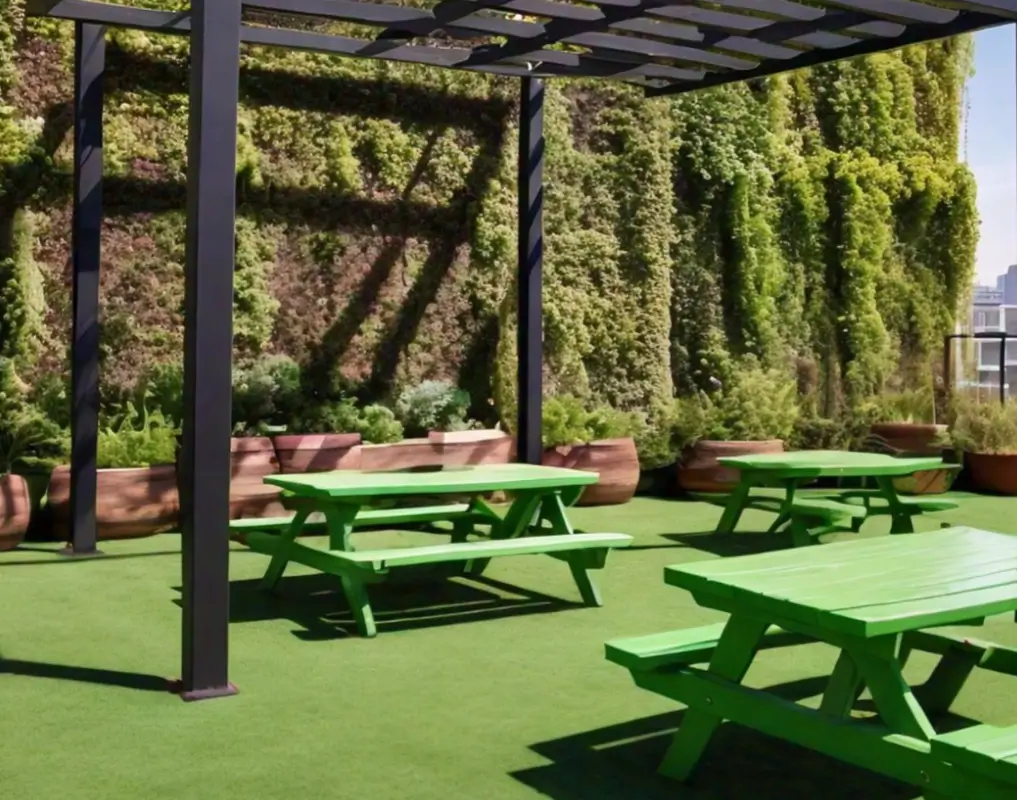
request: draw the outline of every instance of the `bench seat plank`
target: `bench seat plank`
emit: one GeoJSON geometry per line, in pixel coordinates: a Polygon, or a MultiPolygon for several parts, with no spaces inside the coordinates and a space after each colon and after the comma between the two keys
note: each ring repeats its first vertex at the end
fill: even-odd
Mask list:
{"type": "MultiPolygon", "coordinates": [[[[483,515],[472,512],[470,504],[445,504],[445,505],[379,509],[360,509],[354,520],[354,525],[369,525],[404,524],[451,520],[475,515],[479,520],[483,515]]],[[[285,530],[293,520],[294,514],[280,517],[239,519],[230,521],[230,529],[237,531],[256,531],[285,530]]],[[[322,527],[323,523],[310,522],[306,525],[322,527]]]]}
{"type": "Polygon", "coordinates": [[[931,753],[957,768],[974,771],[1010,786],[1017,787],[1017,726],[999,727],[988,725],[976,725],[969,728],[935,737],[931,742],[931,753]]]}
{"type": "Polygon", "coordinates": [[[389,568],[450,561],[467,561],[475,559],[526,554],[537,554],[586,549],[597,549],[623,547],[631,543],[632,537],[625,534],[615,533],[585,533],[583,534],[527,536],[509,540],[486,540],[378,550],[344,551],[329,551],[329,555],[337,559],[353,563],[376,572],[383,572],[389,568]]]}
{"type": "MultiPolygon", "coordinates": [[[[719,623],[695,628],[676,630],[610,641],[605,644],[605,655],[608,660],[632,671],[652,671],[665,666],[694,664],[708,662],[713,654],[726,623],[719,623]]],[[[800,644],[812,641],[809,637],[784,630],[776,625],[768,627],[761,647],[770,648],[800,644]]]]}

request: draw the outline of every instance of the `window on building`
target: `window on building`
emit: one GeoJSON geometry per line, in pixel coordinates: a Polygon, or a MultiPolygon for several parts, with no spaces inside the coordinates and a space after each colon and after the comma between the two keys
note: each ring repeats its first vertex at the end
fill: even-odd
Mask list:
{"type": "Polygon", "coordinates": [[[1001,350],[1001,342],[997,341],[980,341],[979,367],[982,369],[989,368],[998,369],[1001,350]]]}

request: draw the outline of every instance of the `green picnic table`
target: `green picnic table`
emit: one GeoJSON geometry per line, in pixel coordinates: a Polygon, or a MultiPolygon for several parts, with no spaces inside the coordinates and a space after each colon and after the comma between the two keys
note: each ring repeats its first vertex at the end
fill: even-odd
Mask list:
{"type": "Polygon", "coordinates": [[[1000,800],[1017,796],[1017,728],[974,724],[944,734],[937,731],[929,717],[947,711],[976,667],[1017,676],[1017,650],[934,628],[980,622],[987,616],[1017,610],[1017,537],[967,528],[951,528],[917,536],[899,536],[716,560],[666,568],[665,582],[691,592],[698,605],[729,613],[727,623],[607,643],[607,658],[629,669],[637,685],[689,706],[661,766],[661,772],[682,781],[689,777],[720,722],[726,719],[923,788],[926,798],[972,798],[1000,800]],[[814,641],[824,642],[839,650],[818,711],[741,683],[758,650],[814,641]],[[910,652],[917,650],[941,656],[928,681],[912,690],[900,672],[910,652]],[[879,721],[854,719],[850,712],[863,687],[869,689],[879,721]]]}
{"type": "MultiPolygon", "coordinates": [[[[273,590],[291,560],[338,576],[362,636],[375,636],[376,627],[365,585],[385,580],[394,568],[463,561],[467,575],[481,575],[491,558],[540,552],[567,562],[586,605],[601,605],[601,599],[589,571],[603,568],[608,549],[629,545],[631,537],[618,533],[576,533],[565,514],[566,500],[576,497],[577,490],[598,480],[597,473],[527,464],[508,464],[397,471],[344,470],[332,472],[266,476],[265,482],[285,489],[284,503],[296,513],[281,523],[243,520],[244,542],[253,550],[272,556],[261,586],[273,590]],[[451,541],[414,547],[375,549],[354,548],[350,540],[354,529],[373,513],[364,509],[379,502],[427,496],[471,497],[466,506],[450,504],[429,509],[408,509],[407,519],[453,522],[451,541]],[[297,538],[315,513],[323,516],[329,539],[324,547],[297,538]],[[511,492],[514,499],[503,517],[488,507],[481,497],[497,491],[511,492]],[[486,538],[476,538],[478,523],[490,528],[486,538]]],[[[398,519],[400,511],[384,510],[383,518],[398,519]]]]}
{"type": "Polygon", "coordinates": [[[840,496],[849,498],[853,495],[865,499],[867,507],[873,498],[886,502],[877,512],[891,516],[891,532],[898,533],[913,532],[912,516],[917,513],[954,506],[950,503],[901,498],[895,489],[893,479],[931,469],[940,469],[948,466],[938,457],[897,458],[890,455],[841,451],[791,451],[784,453],[721,458],[719,463],[739,471],[740,477],[736,487],[725,501],[723,514],[716,529],[717,533],[726,534],[734,531],[744,510],[753,505],[751,495],[753,488],[778,486],[784,489],[785,497],[775,504],[778,515],[770,530],[775,531],[790,519],[796,490],[820,477],[849,477],[874,479],[876,489],[844,493],[840,496]]]}

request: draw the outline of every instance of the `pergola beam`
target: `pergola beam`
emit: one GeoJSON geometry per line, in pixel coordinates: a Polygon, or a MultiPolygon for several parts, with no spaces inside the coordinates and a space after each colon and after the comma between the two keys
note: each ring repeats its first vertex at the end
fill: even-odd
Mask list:
{"type": "Polygon", "coordinates": [[[99,328],[103,150],[103,78],[105,66],[105,29],[91,23],[75,23],[74,162],[72,239],[71,425],[70,504],[70,543],[64,554],[79,556],[95,555],[97,539],[96,507],[97,487],[97,446],[100,399],[99,374],[99,328]]]}
{"type": "Polygon", "coordinates": [[[231,388],[233,292],[235,241],[236,166],[241,0],[192,0],[192,13],[187,185],[187,243],[185,273],[184,414],[179,470],[182,515],[183,623],[181,697],[191,700],[229,695],[237,691],[228,680],[229,573],[229,506],[231,467],[231,388]]]}
{"type": "Polygon", "coordinates": [[[542,220],[544,140],[543,131],[544,84],[540,78],[524,78],[521,82],[518,176],[518,245],[517,300],[518,308],[517,353],[518,384],[517,460],[523,463],[540,464],[542,455],[542,378],[543,356],[542,300],[543,231],[542,220]]]}

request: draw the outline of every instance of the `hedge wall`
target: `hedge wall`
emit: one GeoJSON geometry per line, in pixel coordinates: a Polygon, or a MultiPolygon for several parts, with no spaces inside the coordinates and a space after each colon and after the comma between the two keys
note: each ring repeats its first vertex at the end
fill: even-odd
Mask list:
{"type": "MultiPolygon", "coordinates": [[[[558,81],[549,83],[546,101],[545,297],[547,389],[640,408],[731,375],[743,354],[797,371],[805,402],[817,413],[832,414],[927,366],[972,277],[977,225],[973,177],[957,160],[960,97],[972,58],[967,37],[737,86],[649,102],[627,86],[558,81]]],[[[237,360],[280,351],[301,361],[317,380],[376,400],[419,378],[450,378],[471,391],[478,415],[513,409],[516,82],[487,76],[246,47],[242,66],[235,318],[237,360]]],[[[186,39],[111,30],[108,57],[102,331],[104,391],[111,397],[132,384],[144,367],[181,358],[186,116],[186,39]]],[[[22,20],[19,0],[0,0],[0,339],[27,382],[65,370],[69,287],[71,25],[22,20]]],[[[175,0],[151,0],[148,5],[172,8],[175,0]]]]}

